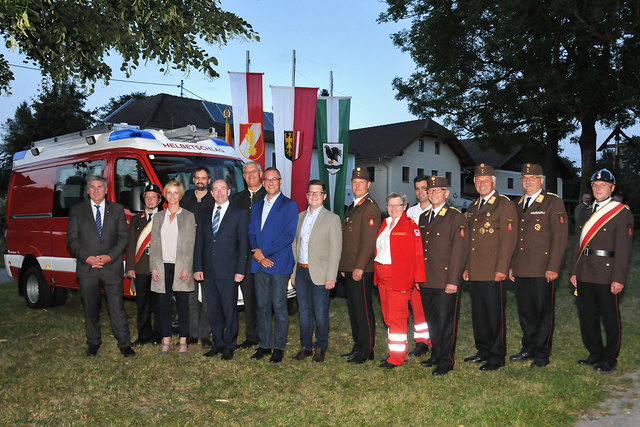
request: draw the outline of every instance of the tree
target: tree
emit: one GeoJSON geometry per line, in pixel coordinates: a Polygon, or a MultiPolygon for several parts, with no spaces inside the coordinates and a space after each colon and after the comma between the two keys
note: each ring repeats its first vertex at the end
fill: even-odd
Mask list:
{"type": "MultiPolygon", "coordinates": [[[[24,0],[0,1],[0,32],[8,48],[16,49],[29,60],[39,65],[43,74],[56,82],[72,78],[84,85],[88,82],[92,84],[103,78],[107,84],[113,71],[105,62],[105,58],[114,52],[120,55],[123,61],[120,68],[128,77],[141,62],[156,61],[161,65],[160,71],[167,71],[171,67],[185,72],[195,68],[213,78],[219,76],[214,68],[217,64],[217,59],[206,52],[201,43],[220,47],[226,45],[229,39],[236,37],[259,40],[258,36],[247,22],[233,13],[222,10],[218,0],[96,0],[89,2],[57,1],[31,2],[24,0]]],[[[13,75],[4,56],[0,54],[0,93],[8,91],[13,75]]]]}
{"type": "Polygon", "coordinates": [[[147,97],[146,92],[134,92],[127,94],[116,97],[111,97],[108,103],[97,109],[99,116],[102,120],[115,111],[120,107],[129,101],[134,100],[143,99],[147,97]]]}
{"type": "MultiPolygon", "coordinates": [[[[411,112],[421,116],[441,116],[458,131],[465,131],[480,140],[509,144],[515,135],[521,137],[520,143],[546,144],[545,173],[553,173],[552,163],[558,151],[558,141],[579,124],[584,189],[595,166],[596,122],[630,124],[636,120],[640,111],[640,38],[637,33],[640,22],[640,3],[636,0],[487,0],[465,1],[441,0],[387,0],[389,7],[378,19],[383,22],[411,19],[411,28],[393,34],[394,43],[413,57],[417,71],[408,79],[394,78],[398,99],[408,99],[411,112]]],[[[556,181],[549,175],[547,182],[556,181]]]]}

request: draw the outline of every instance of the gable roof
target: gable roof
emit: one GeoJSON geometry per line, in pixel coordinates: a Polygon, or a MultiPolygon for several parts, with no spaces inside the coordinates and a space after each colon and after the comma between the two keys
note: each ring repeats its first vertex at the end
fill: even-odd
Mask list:
{"type": "Polygon", "coordinates": [[[351,130],[350,135],[350,151],[358,160],[378,158],[391,158],[401,156],[407,147],[421,137],[426,136],[431,136],[450,146],[463,165],[472,164],[472,159],[452,132],[430,119],[419,119],[417,120],[409,121],[351,130]]]}

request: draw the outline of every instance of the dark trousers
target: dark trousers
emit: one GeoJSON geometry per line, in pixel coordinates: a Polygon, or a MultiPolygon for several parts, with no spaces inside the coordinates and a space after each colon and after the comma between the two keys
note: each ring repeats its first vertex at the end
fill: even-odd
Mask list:
{"type": "Polygon", "coordinates": [[[247,265],[247,270],[244,279],[240,284],[240,288],[243,296],[245,319],[245,339],[255,343],[259,343],[257,320],[257,305],[254,281],[254,275],[250,272],[251,266],[252,253],[249,254],[247,265]]]}
{"type": "Polygon", "coordinates": [[[328,348],[329,325],[329,313],[330,291],[326,289],[324,283],[321,285],[317,285],[312,281],[308,268],[298,265],[295,280],[295,287],[299,310],[300,337],[301,347],[310,350],[313,348],[324,351],[328,348]],[[316,343],[313,344],[314,321],[315,325],[316,343]]]}
{"type": "Polygon", "coordinates": [[[98,277],[89,277],[87,278],[78,278],[79,282],[82,302],[84,308],[86,343],[91,346],[100,346],[102,342],[101,338],[100,315],[102,297],[100,287],[102,285],[107,304],[108,311],[112,330],[118,342],[119,349],[125,348],[131,345],[129,326],[123,303],[123,289],[122,278],[114,280],[103,280],[98,277]]]}
{"type": "Polygon", "coordinates": [[[258,312],[259,344],[262,349],[276,349],[284,351],[286,346],[288,331],[287,287],[290,274],[268,274],[261,268],[255,274],[255,287],[258,306],[258,312]],[[272,314],[274,319],[272,324],[272,314]]]}
{"type": "Polygon", "coordinates": [[[589,352],[589,358],[595,362],[604,361],[616,366],[620,349],[622,334],[621,319],[619,309],[618,295],[611,294],[611,284],[596,284],[577,281],[577,305],[583,343],[589,352]],[[601,322],[602,321],[606,338],[606,346],[602,343],[601,322]]]}
{"type": "Polygon", "coordinates": [[[527,352],[533,355],[536,360],[548,361],[551,354],[554,325],[554,282],[547,282],[546,277],[525,278],[515,277],[515,283],[519,320],[523,333],[521,351],[527,352]]]}
{"type": "Polygon", "coordinates": [[[134,280],[136,292],[137,318],[138,340],[147,341],[160,336],[159,327],[159,318],[157,304],[157,298],[155,293],[151,292],[151,274],[142,274],[136,273],[136,278],[134,280]],[[151,313],[153,313],[153,323],[151,317],[151,313]]]}
{"type": "Polygon", "coordinates": [[[175,264],[164,263],[164,287],[165,293],[157,293],[159,315],[160,319],[160,332],[163,337],[170,337],[172,330],[171,326],[172,322],[173,308],[173,295],[175,297],[178,314],[179,337],[189,337],[189,292],[177,291],[173,291],[172,287],[175,273],[175,264]]]}
{"type": "Polygon", "coordinates": [[[435,362],[436,365],[446,368],[453,368],[455,361],[455,353],[457,337],[458,322],[460,307],[460,290],[453,294],[447,294],[444,289],[425,288],[421,286],[420,293],[426,320],[429,326],[429,330],[432,347],[432,353],[431,357],[435,362]]]}
{"type": "Polygon", "coordinates": [[[506,323],[505,318],[506,296],[506,288],[502,282],[486,281],[471,281],[471,294],[472,320],[475,344],[477,350],[477,356],[485,360],[495,363],[504,364],[506,353],[506,323]]]}
{"type": "Polygon", "coordinates": [[[201,339],[202,338],[208,338],[211,332],[207,310],[207,305],[203,295],[201,295],[202,301],[198,301],[198,289],[202,284],[199,282],[195,282],[195,291],[188,294],[189,304],[189,321],[190,325],[189,329],[191,336],[201,339]]]}
{"type": "Polygon", "coordinates": [[[375,317],[372,306],[373,272],[365,272],[362,279],[358,281],[353,280],[352,276],[352,272],[345,272],[345,291],[354,344],[353,350],[359,357],[370,357],[373,352],[375,344],[375,317]]]}
{"type": "Polygon", "coordinates": [[[214,342],[216,347],[226,348],[231,350],[235,350],[237,346],[238,326],[238,314],[237,310],[238,290],[238,284],[231,279],[226,281],[214,278],[207,278],[202,282],[202,286],[208,310],[208,315],[214,342]]]}

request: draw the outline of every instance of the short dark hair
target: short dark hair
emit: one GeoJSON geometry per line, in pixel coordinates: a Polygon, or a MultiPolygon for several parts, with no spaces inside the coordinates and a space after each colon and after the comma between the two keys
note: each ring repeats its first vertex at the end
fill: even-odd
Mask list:
{"type": "Polygon", "coordinates": [[[277,172],[279,178],[281,178],[281,174],[279,170],[275,167],[269,167],[264,170],[263,177],[269,171],[273,171],[277,172]]]}
{"type": "Polygon", "coordinates": [[[318,185],[322,187],[322,191],[325,192],[326,192],[326,188],[324,182],[320,180],[316,179],[312,179],[314,180],[310,180],[307,187],[307,191],[309,191],[311,185],[318,185]]]}
{"type": "Polygon", "coordinates": [[[205,171],[207,174],[209,179],[211,178],[211,174],[208,168],[203,166],[198,166],[194,172],[193,176],[195,176],[196,173],[200,171],[205,171]]]}
{"type": "Polygon", "coordinates": [[[428,176],[423,174],[424,175],[417,175],[414,179],[413,181],[414,185],[418,183],[419,182],[424,181],[428,181],[429,177],[428,176]]]}

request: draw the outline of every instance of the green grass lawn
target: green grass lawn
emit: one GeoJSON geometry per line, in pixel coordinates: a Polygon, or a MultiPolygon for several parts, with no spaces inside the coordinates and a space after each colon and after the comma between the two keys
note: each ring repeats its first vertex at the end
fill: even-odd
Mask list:
{"type": "MultiPolygon", "coordinates": [[[[299,348],[297,315],[290,318],[289,341],[284,363],[276,365],[250,359],[253,350],[238,350],[232,362],[203,358],[201,346],[191,346],[187,357],[178,357],[176,352],[167,357],[157,357],[158,347],[147,345],[139,349],[136,357],[124,360],[109,329],[105,307],[102,313],[103,346],[96,358],[86,358],[82,309],[79,293],[71,293],[65,306],[44,310],[29,310],[13,285],[0,285],[0,403],[0,418],[5,425],[31,423],[64,424],[87,423],[91,424],[294,425],[408,425],[571,425],[582,414],[610,394],[610,385],[621,385],[621,374],[640,368],[640,318],[636,309],[640,296],[638,288],[638,256],[634,254],[634,262],[622,302],[623,342],[618,371],[605,375],[575,363],[587,355],[581,343],[574,299],[565,272],[557,286],[556,327],[551,365],[543,369],[531,369],[528,363],[507,362],[506,367],[495,372],[480,372],[477,365],[462,363],[464,357],[475,353],[471,328],[469,289],[463,291],[456,366],[449,375],[435,378],[413,358],[403,367],[389,371],[377,368],[378,361],[386,356],[386,339],[378,304],[376,362],[355,366],[347,364],[338,354],[351,349],[351,336],[345,300],[339,297],[331,301],[330,346],[325,364],[291,360],[299,348]]],[[[508,355],[520,351],[520,330],[517,320],[513,286],[511,282],[508,300],[508,355]]],[[[135,340],[135,302],[129,301],[125,304],[135,340]]],[[[240,320],[242,332],[244,316],[241,312],[240,320]]]]}

